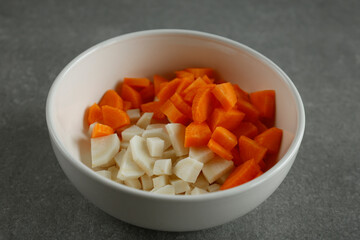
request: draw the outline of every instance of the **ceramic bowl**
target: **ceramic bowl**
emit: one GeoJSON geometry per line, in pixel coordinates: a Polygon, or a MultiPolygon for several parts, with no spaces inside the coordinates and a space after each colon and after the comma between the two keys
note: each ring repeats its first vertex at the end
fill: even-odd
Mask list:
{"type": "Polygon", "coordinates": [[[46,107],[46,118],[50,137],[54,152],[61,167],[70,180],[83,196],[105,212],[125,222],[145,228],[168,231],[188,231],[204,229],[223,224],[246,214],[263,202],[276,190],[287,174],[295,159],[303,137],[305,125],[305,115],[302,100],[295,86],[286,74],[269,59],[252,49],[242,44],[223,37],[201,32],[185,30],[152,30],[132,33],[113,38],[96,45],[85,51],[68,64],[57,77],[49,91],[46,107]],[[103,93],[108,89],[114,88],[118,81],[127,76],[136,77],[151,77],[155,74],[169,76],[176,70],[180,70],[188,67],[209,67],[215,69],[224,80],[237,84],[249,92],[265,89],[274,89],[276,93],[276,126],[284,130],[279,162],[276,165],[261,176],[247,183],[229,190],[195,196],[175,196],[161,195],[130,188],[100,176],[88,167],[90,160],[90,146],[84,123],[84,112],[87,107],[100,99],[103,93]]]}

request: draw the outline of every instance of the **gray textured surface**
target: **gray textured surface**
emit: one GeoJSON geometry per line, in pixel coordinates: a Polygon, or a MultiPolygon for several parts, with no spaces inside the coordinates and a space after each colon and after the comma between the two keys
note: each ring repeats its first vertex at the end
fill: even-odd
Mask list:
{"type": "Polygon", "coordinates": [[[190,239],[360,239],[360,233],[360,85],[360,1],[247,1],[130,1],[28,1],[0,1],[0,162],[0,239],[190,239]],[[147,230],[132,226],[110,217],[83,198],[71,184],[60,169],[50,146],[45,120],[45,104],[47,93],[55,77],[72,58],[94,44],[114,36],[134,31],[155,28],[179,28],[199,30],[217,34],[242,42],[266,55],[287,72],[294,82],[303,98],[307,116],[306,132],[298,157],[289,174],[277,191],[263,204],[247,215],[225,225],[202,231],[186,233],[170,233],[147,230]]]}

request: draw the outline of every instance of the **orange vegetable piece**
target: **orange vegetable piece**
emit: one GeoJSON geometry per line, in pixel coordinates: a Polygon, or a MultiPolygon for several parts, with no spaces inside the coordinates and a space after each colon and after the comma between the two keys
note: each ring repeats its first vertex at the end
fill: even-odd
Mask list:
{"type": "Polygon", "coordinates": [[[121,93],[121,97],[125,100],[131,102],[133,108],[139,108],[142,103],[142,99],[140,93],[138,92],[134,89],[128,85],[127,84],[123,84],[122,86],[121,93]]]}
{"type": "Polygon", "coordinates": [[[194,80],[195,78],[193,73],[183,70],[179,70],[181,71],[175,71],[175,74],[177,78],[185,78],[194,80]]]}
{"type": "Polygon", "coordinates": [[[237,147],[234,147],[231,151],[231,153],[233,157],[232,161],[233,161],[235,166],[238,166],[242,164],[243,162],[243,161],[240,156],[240,153],[237,147]]]}
{"type": "Polygon", "coordinates": [[[123,101],[123,110],[126,111],[132,108],[132,103],[128,101],[123,101]]]}
{"type": "Polygon", "coordinates": [[[199,89],[199,90],[196,94],[193,100],[192,107],[192,117],[194,122],[196,123],[200,123],[205,121],[209,118],[211,113],[212,113],[213,107],[212,109],[213,98],[209,88],[204,88],[206,89],[199,89]]]}
{"type": "Polygon", "coordinates": [[[233,84],[234,89],[238,100],[244,100],[248,102],[250,102],[249,94],[238,86],[237,84],[233,84]]]}
{"type": "Polygon", "coordinates": [[[176,108],[190,118],[192,118],[192,109],[190,105],[186,102],[183,99],[176,91],[173,96],[170,99],[170,101],[174,104],[176,108]]]}
{"type": "Polygon", "coordinates": [[[241,112],[245,113],[245,117],[244,120],[252,122],[256,122],[259,118],[259,111],[250,103],[246,101],[242,100],[238,100],[237,103],[237,107],[241,112]]]}
{"type": "Polygon", "coordinates": [[[182,80],[177,89],[176,88],[176,93],[182,94],[185,89],[194,81],[188,78],[182,78],[182,80]]]}
{"type": "Polygon", "coordinates": [[[101,122],[102,120],[102,111],[98,104],[94,103],[90,108],[89,106],[87,117],[87,121],[89,125],[90,125],[95,122],[101,122]]]}
{"type": "Polygon", "coordinates": [[[196,93],[198,89],[207,85],[205,81],[201,78],[198,78],[190,84],[184,91],[183,89],[184,100],[189,101],[187,102],[192,102],[193,99],[196,94],[196,93]]]}
{"type": "Polygon", "coordinates": [[[124,78],[124,84],[126,84],[132,87],[137,87],[144,88],[149,86],[150,84],[150,80],[146,78],[124,78]]]}
{"type": "Polygon", "coordinates": [[[167,100],[160,108],[161,112],[166,115],[170,122],[175,123],[180,123],[184,125],[187,125],[190,121],[190,120],[187,116],[177,109],[173,103],[169,100],[167,100]]]}
{"type": "Polygon", "coordinates": [[[117,108],[112,107],[107,105],[106,105],[102,107],[103,121],[104,124],[109,126],[113,129],[115,130],[119,128],[127,125],[130,124],[130,120],[129,117],[126,112],[117,108]]]}
{"type": "Polygon", "coordinates": [[[212,92],[217,99],[221,104],[225,110],[229,110],[234,107],[237,101],[237,97],[235,93],[235,91],[231,83],[227,82],[229,83],[224,83],[216,85],[212,92]]]}
{"type": "Polygon", "coordinates": [[[268,149],[268,152],[271,154],[277,154],[279,151],[281,144],[283,132],[282,129],[281,129],[274,127],[273,127],[256,136],[254,140],[262,146],[268,149]]]}
{"type": "Polygon", "coordinates": [[[264,162],[266,166],[265,168],[262,168],[266,171],[273,167],[278,161],[278,154],[266,154],[265,159],[264,157],[264,162]]]}
{"type": "Polygon", "coordinates": [[[159,75],[154,75],[153,79],[154,85],[154,89],[156,97],[159,92],[160,90],[160,85],[163,83],[167,83],[168,81],[168,80],[164,78],[159,75]]]}
{"type": "Polygon", "coordinates": [[[96,123],[92,131],[91,139],[92,138],[102,137],[105,136],[110,135],[114,133],[114,130],[109,126],[103,124],[97,123],[96,123]]]}
{"type": "Polygon", "coordinates": [[[213,77],[214,73],[214,70],[210,68],[188,68],[184,70],[193,74],[195,78],[202,77],[205,75],[209,77],[213,77]]]}
{"type": "Polygon", "coordinates": [[[162,103],[158,101],[152,101],[154,102],[149,102],[141,105],[140,107],[143,112],[153,112],[153,118],[156,119],[160,120],[165,118],[165,116],[161,111],[160,109],[162,105],[162,103]]]}
{"type": "Polygon", "coordinates": [[[264,91],[259,91],[251,93],[250,96],[251,103],[256,107],[259,111],[260,116],[269,119],[274,119],[275,115],[275,91],[273,90],[262,90],[264,91]]]}
{"type": "Polygon", "coordinates": [[[250,159],[234,169],[232,173],[231,173],[220,188],[220,190],[224,190],[232,188],[238,186],[247,182],[250,181],[256,177],[261,170],[255,159],[250,159]]]}
{"type": "Polygon", "coordinates": [[[234,130],[234,133],[237,137],[238,138],[241,136],[245,136],[252,139],[257,135],[258,135],[258,130],[256,126],[253,123],[249,122],[241,122],[238,128],[234,130]]]}
{"type": "Polygon", "coordinates": [[[201,123],[197,123],[191,122],[186,128],[185,133],[185,137],[184,146],[187,147],[195,146],[196,147],[202,146],[206,146],[211,137],[211,133],[210,129],[206,123],[205,122],[201,123]]]}
{"type": "Polygon", "coordinates": [[[206,75],[205,75],[203,76],[202,77],[202,78],[204,81],[205,82],[208,84],[212,84],[214,81],[215,80],[211,79],[206,75]]]}
{"type": "Polygon", "coordinates": [[[232,109],[228,111],[226,111],[222,108],[215,108],[210,118],[210,126],[213,131],[217,126],[219,126],[223,127],[231,131],[235,129],[239,126],[245,115],[245,114],[236,109],[232,109]]]}
{"type": "Polygon", "coordinates": [[[152,84],[148,84],[150,85],[144,88],[139,92],[142,98],[142,102],[144,103],[149,102],[154,100],[155,94],[154,89],[154,85],[151,83],[152,84]]]}
{"type": "Polygon", "coordinates": [[[211,138],[216,142],[220,144],[223,147],[228,150],[230,150],[236,146],[237,144],[237,139],[235,135],[225,128],[221,127],[216,127],[216,128],[212,134],[211,138]]]}
{"type": "Polygon", "coordinates": [[[207,146],[215,153],[221,157],[228,160],[232,160],[233,158],[233,156],[230,151],[226,149],[213,139],[210,139],[207,146]]]}
{"type": "Polygon", "coordinates": [[[256,176],[254,177],[256,178],[262,175],[264,173],[260,170],[256,176]]]}
{"type": "Polygon", "coordinates": [[[178,78],[175,79],[169,82],[162,87],[161,88],[157,96],[159,100],[164,102],[165,101],[169,99],[175,92],[177,88],[181,82],[182,80],[178,78]]]}
{"type": "Polygon", "coordinates": [[[259,144],[253,140],[245,136],[241,136],[238,141],[239,147],[240,156],[243,162],[244,162],[250,159],[255,159],[255,160],[257,164],[261,164],[262,161],[266,153],[267,149],[259,144]]]}
{"type": "Polygon", "coordinates": [[[256,121],[252,123],[257,127],[258,131],[259,134],[267,130],[268,129],[266,125],[265,125],[259,120],[256,121]]]}
{"type": "Polygon", "coordinates": [[[123,101],[121,97],[120,97],[116,91],[112,90],[107,90],[101,99],[99,103],[100,108],[101,107],[105,105],[111,106],[116,108],[123,109],[123,101]]]}

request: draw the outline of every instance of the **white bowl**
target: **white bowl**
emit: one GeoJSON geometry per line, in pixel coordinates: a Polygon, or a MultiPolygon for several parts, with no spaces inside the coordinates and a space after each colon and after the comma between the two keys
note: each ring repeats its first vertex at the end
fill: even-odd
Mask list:
{"type": "Polygon", "coordinates": [[[123,221],[146,228],[169,231],[187,231],[204,229],[226,223],[247,213],[267,199],[283,181],[294,161],[301,143],[305,126],[305,114],[301,98],[296,88],[287,75],[271,61],[259,53],[244,45],[226,38],[206,33],[184,30],[150,30],[123,35],[103,42],[85,51],[68,64],[55,80],[48,95],[46,109],[46,117],[53,149],[61,167],[69,179],[82,194],[99,208],[111,215],[123,221]],[[114,88],[117,82],[127,76],[136,77],[151,77],[155,74],[168,74],[187,67],[213,67],[225,80],[236,83],[249,92],[265,89],[274,89],[276,93],[276,126],[284,130],[283,142],[280,152],[280,160],[273,168],[254,180],[229,190],[196,196],[175,196],[159,195],[130,188],[99,176],[88,167],[90,160],[89,142],[83,122],[85,109],[98,100],[107,89],[114,88]]]}

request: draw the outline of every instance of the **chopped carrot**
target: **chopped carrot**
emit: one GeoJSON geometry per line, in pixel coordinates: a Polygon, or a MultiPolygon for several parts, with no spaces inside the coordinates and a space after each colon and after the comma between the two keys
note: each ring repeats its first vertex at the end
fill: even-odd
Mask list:
{"type": "Polygon", "coordinates": [[[169,100],[167,100],[160,108],[161,112],[166,115],[170,122],[175,123],[180,123],[184,125],[187,125],[190,121],[190,120],[187,116],[177,109],[173,103],[169,100]]]}
{"type": "Polygon", "coordinates": [[[258,130],[256,126],[253,123],[249,122],[241,122],[238,127],[234,130],[234,134],[239,138],[239,137],[244,135],[245,136],[252,139],[258,134],[258,130]]]}
{"type": "Polygon", "coordinates": [[[164,102],[165,101],[169,99],[175,92],[177,88],[181,82],[182,80],[178,78],[175,79],[169,82],[161,88],[157,96],[159,100],[164,102]]]}
{"type": "Polygon", "coordinates": [[[212,92],[217,99],[221,104],[225,110],[229,110],[234,107],[237,101],[237,97],[235,93],[235,91],[231,83],[227,82],[229,83],[224,83],[216,85],[212,92]]]}
{"type": "Polygon", "coordinates": [[[264,171],[266,171],[273,167],[278,161],[278,154],[269,154],[267,153],[264,158],[264,162],[266,166],[264,169],[264,171]]]}
{"type": "Polygon", "coordinates": [[[206,123],[205,122],[201,123],[196,123],[192,122],[186,127],[185,134],[185,139],[184,146],[186,147],[190,147],[194,146],[195,147],[206,146],[211,137],[211,133],[210,129],[206,123]]]}
{"type": "Polygon", "coordinates": [[[91,138],[103,137],[104,136],[110,135],[114,133],[114,130],[109,126],[103,124],[97,123],[96,123],[92,131],[91,138]]]}
{"type": "Polygon", "coordinates": [[[195,123],[200,123],[205,121],[209,118],[211,113],[212,113],[212,106],[213,98],[211,92],[209,88],[204,88],[206,89],[200,89],[196,94],[193,100],[192,107],[192,117],[195,123]]]}
{"type": "Polygon", "coordinates": [[[214,80],[210,79],[207,75],[203,75],[205,76],[202,76],[202,79],[208,84],[213,84],[214,80]]]}
{"type": "Polygon", "coordinates": [[[181,71],[175,71],[175,74],[177,78],[185,78],[194,80],[195,78],[193,73],[183,70],[179,70],[181,71]]]}
{"type": "Polygon", "coordinates": [[[262,175],[264,173],[260,170],[256,176],[254,177],[256,178],[262,175]]]}
{"type": "Polygon", "coordinates": [[[240,157],[240,153],[238,149],[238,147],[234,147],[231,151],[231,153],[233,157],[232,161],[233,161],[235,166],[238,166],[242,164],[243,162],[242,158],[240,157]]]}
{"type": "Polygon", "coordinates": [[[95,122],[101,122],[102,120],[102,113],[101,109],[98,104],[94,103],[91,107],[89,107],[87,115],[87,121],[89,125],[90,125],[95,122]]]}
{"type": "Polygon", "coordinates": [[[141,105],[140,107],[142,112],[153,112],[153,118],[156,119],[160,120],[165,118],[165,115],[161,112],[160,108],[162,105],[162,103],[158,101],[152,101],[154,102],[149,102],[141,105]]]}
{"type": "Polygon", "coordinates": [[[267,149],[259,144],[253,140],[245,136],[241,136],[238,141],[239,145],[239,148],[240,156],[243,162],[253,158],[256,162],[258,165],[262,161],[266,153],[267,149]]]}
{"type": "Polygon", "coordinates": [[[155,86],[151,83],[150,82],[149,86],[148,86],[144,88],[139,92],[142,98],[142,102],[144,103],[153,101],[155,96],[154,87],[155,86]]]}
{"type": "Polygon", "coordinates": [[[259,117],[259,111],[250,103],[244,100],[238,100],[237,103],[237,107],[241,112],[245,113],[245,117],[244,120],[248,121],[253,122],[257,121],[259,117]]]}
{"type": "Polygon", "coordinates": [[[221,127],[216,127],[216,128],[212,134],[211,138],[216,142],[220,144],[223,147],[228,150],[230,150],[236,146],[237,144],[237,139],[235,135],[225,128],[221,127]]]}
{"type": "Polygon", "coordinates": [[[269,153],[272,154],[277,154],[279,151],[281,144],[283,132],[281,129],[274,127],[273,127],[256,136],[254,140],[259,144],[264,147],[267,148],[269,153]]]}
{"type": "Polygon", "coordinates": [[[213,77],[214,73],[214,70],[210,68],[188,68],[184,70],[193,74],[195,78],[202,77],[205,75],[209,77],[213,77]]]}
{"type": "Polygon", "coordinates": [[[168,81],[168,80],[164,78],[159,75],[154,75],[153,79],[154,85],[154,89],[156,97],[159,92],[160,90],[160,88],[161,83],[167,83],[168,81]]]}
{"type": "Polygon", "coordinates": [[[121,110],[120,109],[105,105],[105,106],[102,107],[103,120],[104,124],[109,126],[113,129],[115,130],[119,128],[127,125],[130,124],[130,120],[129,117],[125,111],[121,110]]]}
{"type": "Polygon", "coordinates": [[[212,139],[210,139],[207,146],[215,153],[221,157],[228,160],[232,160],[233,158],[233,156],[230,151],[226,149],[214,140],[212,139]]]}
{"type": "Polygon", "coordinates": [[[222,108],[215,108],[210,118],[210,126],[213,131],[217,126],[219,126],[223,127],[231,131],[235,129],[239,126],[245,115],[245,114],[235,109],[232,109],[228,111],[226,111],[222,108]]]}
{"type": "Polygon", "coordinates": [[[234,89],[238,100],[244,100],[248,102],[250,102],[249,95],[247,92],[240,88],[237,84],[233,84],[234,89]]]}
{"type": "Polygon", "coordinates": [[[149,86],[150,84],[150,80],[146,78],[124,78],[124,84],[126,84],[132,87],[137,87],[144,88],[149,86]]]}
{"type": "Polygon", "coordinates": [[[128,101],[123,101],[123,110],[126,111],[132,108],[132,103],[128,101]]]}
{"type": "Polygon", "coordinates": [[[116,108],[123,109],[123,101],[121,97],[120,97],[116,91],[112,90],[107,90],[101,99],[99,103],[100,108],[101,107],[105,105],[111,106],[116,108]]]}
{"type": "Polygon", "coordinates": [[[220,190],[223,190],[232,188],[238,186],[254,179],[258,174],[261,171],[259,166],[255,160],[256,159],[250,159],[234,169],[233,171],[228,177],[220,188],[220,190]]]}
{"type": "Polygon", "coordinates": [[[182,94],[185,89],[194,81],[188,78],[182,78],[182,80],[178,87],[177,86],[176,93],[182,94]]]}
{"type": "Polygon", "coordinates": [[[132,103],[132,107],[135,108],[139,108],[142,103],[142,99],[140,93],[138,92],[134,89],[128,85],[126,84],[124,84],[122,85],[121,96],[123,99],[132,103]]]}
{"type": "Polygon", "coordinates": [[[250,94],[250,98],[251,102],[259,111],[260,116],[265,118],[268,119],[274,119],[275,115],[275,91],[273,90],[264,90],[260,91],[254,92],[250,94]]]}
{"type": "Polygon", "coordinates": [[[170,101],[174,104],[177,109],[190,118],[192,118],[192,107],[186,102],[183,99],[176,91],[173,96],[170,99],[170,101]]]}
{"type": "Polygon", "coordinates": [[[259,134],[267,130],[268,129],[266,125],[265,125],[259,120],[255,121],[252,123],[257,127],[258,131],[258,135],[259,134]]]}
{"type": "Polygon", "coordinates": [[[184,95],[184,100],[189,101],[187,102],[192,102],[193,99],[197,91],[200,87],[206,86],[206,82],[201,78],[200,77],[198,78],[190,84],[187,88],[183,90],[182,94],[184,95]]]}

